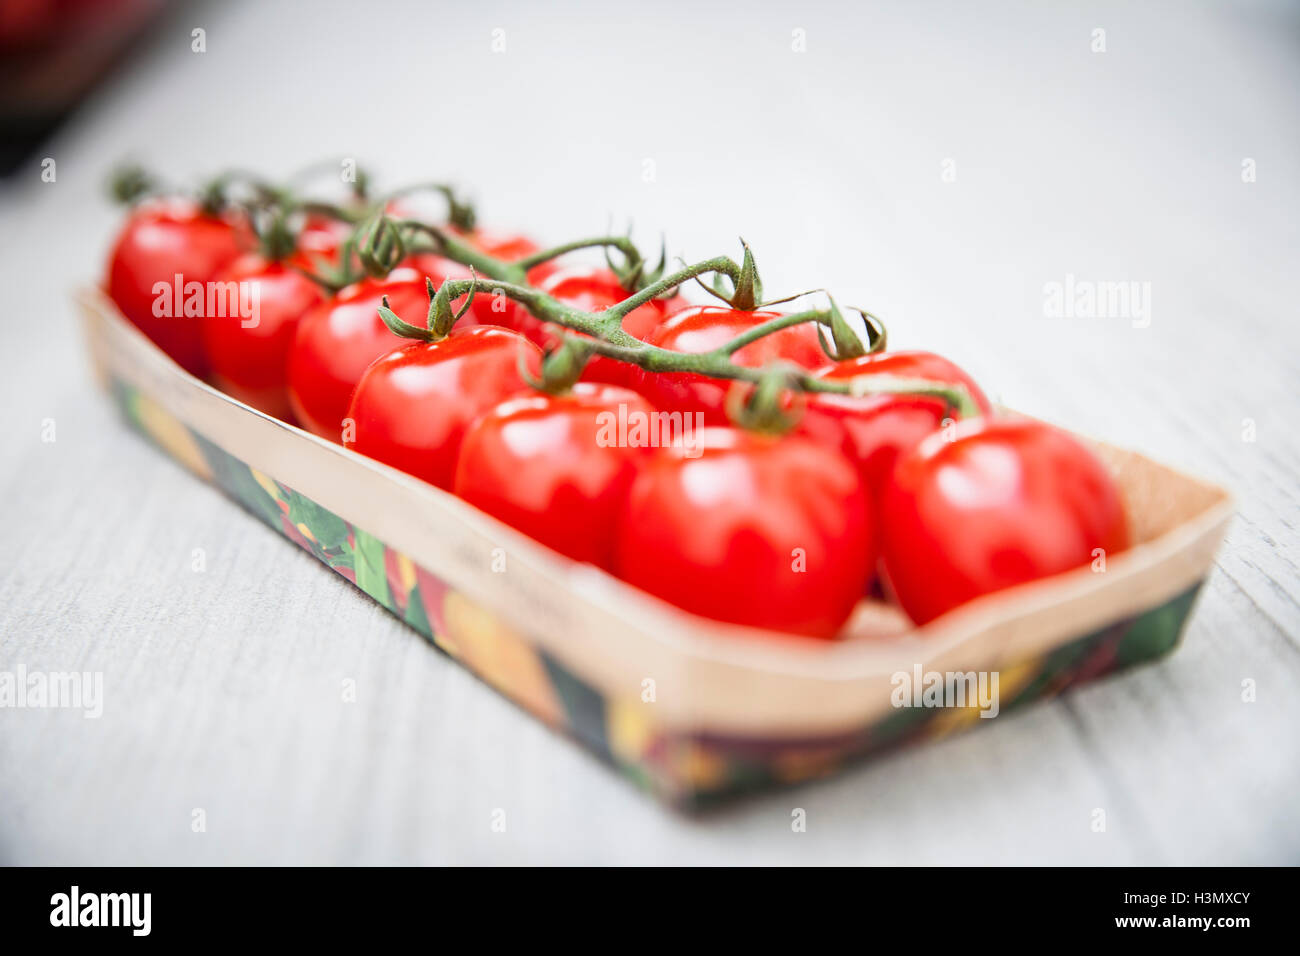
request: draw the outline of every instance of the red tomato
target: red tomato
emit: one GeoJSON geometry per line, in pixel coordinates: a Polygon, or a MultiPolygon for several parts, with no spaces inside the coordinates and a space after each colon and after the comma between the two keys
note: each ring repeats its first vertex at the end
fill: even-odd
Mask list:
{"type": "Polygon", "coordinates": [[[515,262],[539,251],[540,247],[530,238],[520,235],[490,232],[482,229],[477,229],[467,238],[480,250],[496,258],[509,262],[515,262]]]}
{"type": "MultiPolygon", "coordinates": [[[[801,429],[812,429],[828,418],[842,427],[845,440],[844,451],[859,465],[866,483],[876,500],[885,486],[898,456],[938,429],[944,420],[945,402],[920,396],[884,395],[858,397],[809,392],[801,429]]],[[[964,386],[984,415],[992,414],[991,405],[976,383],[957,365],[934,353],[915,351],[879,353],[837,363],[818,372],[818,377],[830,380],[847,380],[863,374],[881,374],[964,386]]]]}
{"type": "MultiPolygon", "coordinates": [[[[346,443],[355,450],[450,491],[464,430],[480,415],[528,386],[517,371],[521,349],[534,376],[539,373],[540,351],[516,332],[493,326],[457,326],[446,338],[435,342],[414,342],[387,354],[370,366],[356,387],[347,415],[355,424],[355,439],[346,443]]],[[[529,475],[518,475],[520,481],[529,481],[529,475]]]]}
{"type": "Polygon", "coordinates": [[[251,244],[251,235],[231,218],[206,215],[197,204],[187,200],[175,199],[148,202],[132,210],[110,256],[106,290],[127,318],[189,373],[202,377],[208,373],[208,363],[203,350],[200,318],[209,292],[207,286],[221,269],[240,255],[245,241],[251,244]]]}
{"type": "MultiPolygon", "coordinates": [[[[623,287],[614,273],[606,268],[577,267],[559,270],[539,279],[534,269],[529,275],[541,291],[581,311],[601,312],[633,294],[623,287]]],[[[635,309],[625,317],[622,326],[624,331],[643,341],[664,321],[665,314],[683,305],[683,300],[675,298],[671,300],[653,300],[635,309]]],[[[601,382],[634,388],[640,378],[640,370],[636,367],[612,358],[597,355],[592,357],[584,371],[582,379],[589,382],[601,382]]],[[[536,318],[521,305],[517,305],[510,325],[544,348],[559,343],[563,329],[536,318]]]]}
{"type": "Polygon", "coordinates": [[[317,258],[332,262],[337,260],[340,249],[351,233],[352,227],[345,222],[320,215],[308,215],[297,237],[297,245],[300,256],[299,264],[308,269],[313,269],[317,258]]]}
{"type": "Polygon", "coordinates": [[[799,436],[771,437],[731,428],[706,428],[691,436],[689,443],[659,450],[647,460],[632,487],[621,521],[615,571],[629,582],[691,612],[719,620],[825,638],[836,635],[867,588],[874,563],[871,522],[858,472],[840,452],[799,436]],[[691,442],[700,454],[690,457],[691,442]]]}
{"type": "MultiPolygon", "coordinates": [[[[432,280],[435,289],[440,288],[444,281],[470,279],[474,275],[469,267],[450,259],[430,253],[420,253],[410,257],[403,265],[412,266],[424,276],[432,280]]],[[[486,296],[477,296],[470,315],[465,318],[469,321],[476,321],[481,304],[480,300],[486,300],[486,296]]],[[[453,301],[453,307],[459,311],[469,296],[462,296],[453,301]]],[[[426,296],[426,315],[428,305],[426,296]]]]}
{"type": "Polygon", "coordinates": [[[467,501],[571,558],[612,569],[616,521],[640,462],[650,450],[647,444],[630,443],[619,431],[618,421],[653,423],[653,409],[643,397],[630,390],[606,384],[577,383],[566,395],[533,394],[508,400],[483,416],[468,430],[462,446],[453,489],[467,501]]]}
{"type": "Polygon", "coordinates": [[[320,287],[294,268],[299,256],[289,262],[271,262],[256,253],[240,257],[218,275],[216,282],[232,283],[237,292],[226,301],[237,300],[241,308],[228,307],[208,312],[202,319],[203,341],[210,364],[214,384],[233,397],[279,419],[292,421],[287,379],[289,354],[301,316],[326,299],[320,287]]]}
{"type": "Polygon", "coordinates": [[[1121,496],[1111,474],[1090,450],[1062,430],[1028,419],[982,418],[959,422],[951,436],[936,432],[899,459],[881,509],[883,536],[882,554],[887,577],[901,606],[920,625],[981,595],[1091,564],[1099,547],[1109,556],[1128,547],[1129,539],[1121,496]]]}
{"type": "MultiPolygon", "coordinates": [[[[648,343],[670,350],[688,353],[704,352],[719,347],[754,326],[777,317],[779,313],[763,311],[749,312],[714,306],[690,306],[672,314],[647,337],[648,343]]],[[[702,412],[708,424],[726,424],[726,395],[732,384],[692,373],[655,373],[638,371],[638,389],[659,408],[687,412],[702,412]]],[[[827,357],[820,345],[814,324],[806,323],[775,332],[744,347],[733,355],[733,362],[755,369],[779,358],[810,370],[826,365],[827,357]]]]}
{"type": "Polygon", "coordinates": [[[423,272],[411,267],[399,267],[382,280],[366,279],[345,288],[301,317],[289,355],[288,370],[289,400],[298,424],[322,437],[339,441],[353,391],[371,362],[410,341],[394,335],[379,318],[378,309],[384,296],[388,296],[392,310],[412,324],[422,324],[430,306],[423,272]]]}

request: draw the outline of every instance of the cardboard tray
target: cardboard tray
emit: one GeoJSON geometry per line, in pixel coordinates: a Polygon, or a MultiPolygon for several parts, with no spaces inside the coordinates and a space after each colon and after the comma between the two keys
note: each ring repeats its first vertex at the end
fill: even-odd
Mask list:
{"type": "Polygon", "coordinates": [[[676,806],[697,808],[743,790],[823,776],[855,757],[977,724],[994,709],[969,698],[963,706],[922,706],[907,684],[924,685],[930,674],[996,675],[999,714],[1093,677],[1156,657],[1173,649],[1233,512],[1228,493],[1123,450],[1095,444],[1122,486],[1136,545],[1109,558],[1103,574],[1085,568],[979,599],[917,630],[889,606],[864,601],[843,640],[830,644],[724,625],[682,612],[590,566],[575,564],[437,488],[251,409],[185,373],[128,322],[99,289],[77,295],[96,372],[128,421],[164,451],[351,582],[518,705],[578,740],[640,784],[676,806]]]}

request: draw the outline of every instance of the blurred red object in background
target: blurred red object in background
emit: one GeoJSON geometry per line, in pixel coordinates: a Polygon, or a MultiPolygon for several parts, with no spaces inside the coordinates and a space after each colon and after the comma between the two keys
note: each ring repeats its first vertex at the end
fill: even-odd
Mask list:
{"type": "Polygon", "coordinates": [[[0,5],[0,177],[11,174],[105,76],[166,6],[165,0],[5,0],[0,5]]]}

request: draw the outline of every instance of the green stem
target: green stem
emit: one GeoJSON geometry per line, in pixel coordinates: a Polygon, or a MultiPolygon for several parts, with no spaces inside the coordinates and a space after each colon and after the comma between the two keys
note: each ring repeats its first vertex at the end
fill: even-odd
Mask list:
{"type": "Polygon", "coordinates": [[[810,322],[829,322],[830,311],[823,310],[808,310],[803,312],[781,315],[753,326],[723,345],[711,351],[721,355],[730,356],[749,344],[777,331],[810,322]]]}
{"type": "Polygon", "coordinates": [[[430,241],[422,244],[415,236],[408,245],[408,252],[431,252],[470,267],[490,278],[518,284],[526,282],[526,269],[519,264],[505,261],[492,256],[463,241],[442,228],[411,219],[394,220],[399,228],[427,237],[430,241]]]}
{"type": "MultiPolygon", "coordinates": [[[[926,396],[942,400],[947,404],[950,411],[955,412],[957,418],[978,417],[982,412],[970,393],[963,385],[937,382],[876,373],[868,373],[845,380],[841,380],[836,384],[847,385],[846,389],[817,387],[805,390],[843,393],[858,396],[889,394],[926,396]]],[[[828,380],[813,379],[822,386],[831,384],[828,380]]]]}
{"type": "Polygon", "coordinates": [[[734,281],[738,279],[742,268],[728,257],[722,256],[696,263],[666,276],[647,286],[628,298],[606,310],[603,314],[609,316],[617,316],[620,320],[635,309],[684,283],[709,272],[725,274],[734,281]]]}
{"type": "Polygon", "coordinates": [[[542,250],[514,263],[523,269],[527,270],[565,254],[587,248],[615,248],[631,261],[640,260],[640,252],[629,238],[604,236],[579,240],[542,250]]]}
{"type": "MultiPolygon", "coordinates": [[[[479,279],[445,281],[431,303],[427,328],[443,336],[455,322],[449,304],[474,290],[481,294],[498,292],[524,305],[538,318],[589,337],[585,344],[592,352],[624,361],[651,372],[692,373],[719,379],[759,383],[768,370],[737,365],[731,360],[734,352],[765,334],[806,322],[829,325],[832,319],[830,310],[812,310],[779,317],[754,327],[717,349],[700,353],[683,353],[651,345],[623,331],[618,311],[624,303],[599,313],[580,311],[534,288],[512,283],[479,279]]],[[[804,370],[790,376],[790,385],[806,392],[863,396],[882,394],[927,395],[941,400],[961,418],[980,414],[978,407],[964,386],[869,373],[845,380],[819,378],[804,370]]],[[[683,269],[697,274],[718,267],[716,259],[683,269]]]]}
{"type": "Polygon", "coordinates": [[[373,208],[365,205],[359,205],[351,208],[320,200],[305,199],[294,201],[291,205],[291,211],[299,211],[310,214],[320,215],[353,225],[357,224],[367,219],[373,212],[373,208]]]}

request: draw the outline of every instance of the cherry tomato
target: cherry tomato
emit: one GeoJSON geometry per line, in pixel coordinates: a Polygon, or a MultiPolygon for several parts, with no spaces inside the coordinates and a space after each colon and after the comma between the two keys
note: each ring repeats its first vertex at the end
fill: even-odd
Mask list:
{"type": "Polygon", "coordinates": [[[1129,539],[1121,495],[1110,473],[1090,450],[1062,430],[1028,419],[982,418],[959,422],[951,434],[935,433],[899,458],[881,507],[883,560],[887,577],[901,606],[917,624],[924,624],[978,596],[1091,564],[1100,548],[1109,556],[1128,547],[1129,539]]]}
{"type": "Polygon", "coordinates": [[[514,234],[493,232],[477,228],[468,238],[477,248],[491,256],[509,262],[515,262],[539,251],[540,247],[531,239],[525,236],[514,234]]]}
{"type": "Polygon", "coordinates": [[[485,414],[467,432],[462,446],[453,490],[462,498],[568,557],[612,569],[617,519],[640,461],[650,452],[648,443],[632,443],[619,430],[619,421],[653,423],[653,408],[639,394],[617,386],[579,382],[563,395],[534,394],[511,399],[485,414]]]}
{"type": "Polygon", "coordinates": [[[172,199],[148,202],[132,210],[110,256],[106,290],[126,317],[189,373],[201,377],[208,373],[208,363],[203,349],[200,317],[204,308],[192,308],[195,299],[189,293],[196,289],[206,303],[208,285],[222,268],[234,260],[252,240],[251,233],[234,218],[206,215],[198,204],[188,200],[172,199]]]}
{"type": "MultiPolygon", "coordinates": [[[[881,395],[859,397],[821,393],[808,393],[801,429],[811,429],[827,418],[842,426],[845,452],[859,465],[868,488],[877,500],[890,476],[897,457],[940,427],[945,417],[945,402],[921,396],[881,395]]],[[[957,365],[934,353],[915,351],[900,351],[873,354],[831,365],[817,373],[818,378],[841,381],[865,374],[881,374],[964,386],[984,414],[992,414],[991,405],[976,383],[957,365]]]]}
{"type": "Polygon", "coordinates": [[[336,263],[342,246],[352,232],[352,226],[342,221],[321,215],[312,214],[307,216],[298,235],[297,244],[299,255],[299,263],[306,268],[313,269],[318,258],[331,263],[336,263]]]}
{"type": "MultiPolygon", "coordinates": [[[[606,268],[572,267],[558,270],[538,280],[534,270],[529,275],[541,291],[581,311],[601,312],[633,294],[623,287],[614,273],[606,268]]],[[[625,331],[637,338],[644,340],[662,323],[669,312],[682,306],[684,300],[676,298],[669,300],[653,300],[635,309],[625,317],[622,326],[625,331]]],[[[584,381],[601,382],[635,388],[640,379],[640,369],[616,359],[598,355],[592,357],[581,376],[584,381]]],[[[511,325],[544,348],[558,344],[564,330],[536,318],[521,305],[517,305],[511,325]]]]}
{"type": "MultiPolygon", "coordinates": [[[[750,312],[715,306],[692,306],[673,313],[646,338],[649,343],[670,350],[689,353],[704,352],[719,347],[754,326],[778,317],[779,313],[763,311],[750,312]]],[[[703,412],[707,424],[727,424],[725,406],[729,383],[690,373],[654,373],[638,371],[638,389],[659,408],[687,412],[703,412]]],[[[810,370],[826,365],[827,357],[820,345],[815,328],[810,322],[777,331],[742,348],[733,355],[733,361],[740,366],[757,368],[779,358],[810,370]]]]}
{"type": "Polygon", "coordinates": [[[692,434],[688,441],[654,452],[633,484],[620,524],[615,570],[625,580],[686,610],[719,620],[829,639],[838,632],[867,588],[874,563],[871,522],[858,471],[839,451],[800,436],[770,437],[736,429],[709,427],[692,434]]]}
{"type": "Polygon", "coordinates": [[[488,326],[464,326],[458,324],[446,338],[435,342],[414,342],[385,355],[367,369],[357,385],[347,415],[355,424],[355,438],[344,443],[353,449],[450,491],[461,443],[466,429],[477,417],[528,386],[518,372],[521,350],[532,374],[538,375],[541,351],[510,329],[488,326]]]}
{"type": "Polygon", "coordinates": [[[303,427],[324,438],[339,441],[353,390],[371,363],[409,341],[392,334],[377,313],[384,296],[388,296],[392,310],[413,324],[420,324],[427,315],[429,304],[423,271],[403,265],[383,279],[365,279],[346,288],[306,313],[300,320],[289,355],[288,368],[289,401],[296,419],[303,427]]]}
{"type": "Polygon", "coordinates": [[[281,420],[292,420],[287,381],[289,352],[301,317],[326,299],[322,289],[293,266],[302,264],[298,255],[285,262],[271,262],[259,254],[251,253],[238,258],[217,276],[216,282],[229,283],[241,308],[228,307],[208,312],[202,319],[203,340],[214,384],[233,397],[281,420]]]}

